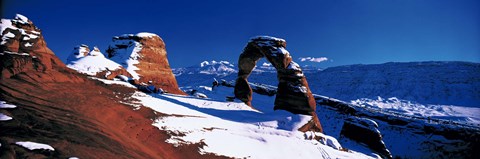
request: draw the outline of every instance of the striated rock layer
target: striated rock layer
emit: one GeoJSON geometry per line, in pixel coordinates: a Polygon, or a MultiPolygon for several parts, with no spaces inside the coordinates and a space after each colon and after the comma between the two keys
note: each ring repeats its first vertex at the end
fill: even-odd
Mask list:
{"type": "Polygon", "coordinates": [[[184,95],[185,93],[178,88],[177,82],[168,62],[166,49],[164,41],[156,34],[146,33],[139,33],[137,34],[127,34],[120,36],[113,37],[112,43],[110,45],[107,50],[108,58],[118,63],[127,69],[127,70],[139,84],[144,83],[152,83],[156,88],[161,88],[169,93],[180,94],[184,95]]]}
{"type": "Polygon", "coordinates": [[[16,105],[16,108],[0,109],[0,112],[14,118],[10,121],[1,121],[0,136],[0,158],[67,158],[71,157],[88,158],[213,158],[218,157],[210,154],[202,155],[198,153],[199,147],[205,146],[200,143],[175,147],[164,142],[171,137],[168,133],[160,130],[152,125],[154,119],[162,115],[155,112],[149,108],[141,107],[137,110],[123,103],[129,102],[128,96],[135,91],[135,89],[112,85],[106,85],[98,81],[88,79],[86,75],[81,74],[66,67],[47,46],[39,29],[32,22],[22,15],[18,15],[14,20],[3,19],[1,24],[0,67],[1,72],[0,81],[0,100],[16,105]],[[31,151],[16,145],[17,141],[30,141],[47,144],[53,147],[56,151],[31,151]]]}
{"type": "Polygon", "coordinates": [[[37,82],[63,82],[67,81],[74,82],[83,82],[84,80],[75,76],[75,71],[66,68],[64,63],[60,61],[58,57],[48,48],[40,30],[29,19],[22,15],[17,14],[16,19],[2,19],[0,24],[1,28],[0,32],[2,39],[0,47],[0,66],[1,74],[0,79],[2,79],[14,77],[37,82]]]}

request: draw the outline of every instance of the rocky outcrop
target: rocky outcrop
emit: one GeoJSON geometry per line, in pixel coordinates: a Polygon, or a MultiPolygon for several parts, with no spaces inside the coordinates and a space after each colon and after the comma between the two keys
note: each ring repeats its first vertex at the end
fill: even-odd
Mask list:
{"type": "Polygon", "coordinates": [[[352,117],[346,119],[343,126],[341,131],[341,135],[356,141],[366,144],[370,148],[378,153],[384,158],[392,158],[390,151],[386,147],[382,139],[382,135],[378,129],[378,124],[374,121],[366,118],[352,117]]]}
{"type": "Polygon", "coordinates": [[[87,45],[83,44],[76,46],[70,55],[67,59],[67,67],[71,68],[78,71],[78,72],[86,74],[91,76],[95,76],[99,78],[112,79],[120,75],[128,77],[132,77],[132,75],[124,68],[120,65],[106,58],[102,52],[96,47],[91,51],[87,45]]]}
{"type": "Polygon", "coordinates": [[[180,90],[174,75],[169,65],[164,41],[157,35],[149,33],[140,33],[136,34],[127,34],[120,36],[113,37],[112,43],[111,43],[106,52],[111,60],[116,62],[123,66],[133,77],[137,81],[140,86],[143,83],[150,83],[159,88],[171,93],[180,94],[184,95],[185,93],[180,90]]]}
{"type": "Polygon", "coordinates": [[[322,132],[322,128],[315,112],[316,106],[316,102],[309,88],[308,83],[301,69],[297,63],[293,62],[289,52],[285,49],[286,45],[286,41],[278,38],[266,36],[259,36],[251,39],[240,55],[238,64],[239,70],[234,92],[236,97],[251,106],[252,94],[252,89],[249,85],[247,79],[256,65],[257,61],[261,58],[265,57],[277,70],[277,76],[279,81],[274,110],[281,109],[297,114],[301,114],[312,115],[314,118],[313,122],[316,129],[322,132]]]}
{"type": "Polygon", "coordinates": [[[0,32],[1,36],[0,55],[1,62],[0,65],[1,75],[0,79],[11,78],[13,77],[22,79],[27,81],[58,82],[81,82],[84,80],[75,76],[75,72],[66,68],[64,63],[59,60],[52,51],[48,48],[40,30],[29,19],[22,15],[17,14],[15,19],[2,19],[0,24],[1,28],[0,32]]]}
{"type": "MultiPolygon", "coordinates": [[[[154,119],[161,115],[148,108],[144,107],[134,110],[129,105],[121,104],[129,102],[128,95],[134,93],[136,89],[115,85],[106,85],[101,82],[89,79],[84,75],[66,67],[47,46],[39,29],[29,20],[25,16],[18,15],[14,20],[2,19],[0,24],[2,41],[0,47],[0,68],[1,72],[0,81],[0,99],[4,102],[18,106],[7,111],[0,110],[1,114],[5,112],[14,119],[1,122],[0,134],[0,158],[69,158],[74,156],[82,158],[219,158],[211,154],[201,155],[197,152],[202,145],[196,144],[181,146],[174,146],[165,142],[170,136],[167,132],[161,131],[152,125],[154,119]],[[47,144],[55,148],[54,152],[37,150],[33,151],[14,145],[19,141],[33,141],[47,144]]],[[[93,56],[99,56],[98,52],[89,52],[93,56]]],[[[86,52],[82,52],[84,57],[86,52]]]]}

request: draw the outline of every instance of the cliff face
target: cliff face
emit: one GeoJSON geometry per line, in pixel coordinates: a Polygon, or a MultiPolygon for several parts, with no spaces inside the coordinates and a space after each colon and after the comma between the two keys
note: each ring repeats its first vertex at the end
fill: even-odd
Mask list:
{"type": "Polygon", "coordinates": [[[149,33],[139,33],[135,35],[129,34],[114,37],[112,42],[106,51],[110,59],[118,63],[127,69],[127,70],[139,84],[144,83],[150,83],[157,87],[167,91],[168,92],[176,94],[185,94],[179,88],[176,80],[169,65],[164,41],[157,35],[149,33]]]}

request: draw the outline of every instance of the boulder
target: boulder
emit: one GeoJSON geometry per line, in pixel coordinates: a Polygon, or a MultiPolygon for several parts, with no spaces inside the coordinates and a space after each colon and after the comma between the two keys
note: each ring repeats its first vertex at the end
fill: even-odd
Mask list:
{"type": "Polygon", "coordinates": [[[390,151],[386,147],[382,139],[382,135],[378,129],[378,124],[374,121],[370,119],[364,118],[354,117],[350,117],[345,120],[340,135],[351,139],[358,142],[366,144],[369,148],[378,153],[384,158],[392,158],[390,151]]]}
{"type": "Polygon", "coordinates": [[[136,34],[127,34],[113,37],[112,41],[106,52],[109,59],[123,66],[132,76],[135,81],[139,84],[151,82],[155,87],[160,88],[170,93],[186,95],[178,87],[177,82],[168,62],[166,49],[164,41],[156,34],[148,33],[140,33],[136,34]]]}
{"type": "MultiPolygon", "coordinates": [[[[282,109],[297,114],[303,114],[315,116],[316,102],[311,92],[306,79],[301,69],[297,63],[293,62],[289,52],[285,49],[286,45],[286,41],[283,39],[267,36],[259,36],[251,39],[240,55],[238,63],[239,70],[234,92],[236,98],[241,100],[251,107],[252,93],[252,88],[249,86],[247,78],[251,74],[259,59],[265,57],[274,66],[277,71],[277,76],[279,81],[274,109],[282,109]]],[[[315,129],[322,131],[320,123],[318,119],[313,120],[315,129]]]]}

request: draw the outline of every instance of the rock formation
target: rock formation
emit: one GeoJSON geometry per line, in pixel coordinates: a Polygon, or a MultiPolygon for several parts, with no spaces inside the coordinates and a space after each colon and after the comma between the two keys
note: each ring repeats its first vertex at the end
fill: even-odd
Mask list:
{"type": "Polygon", "coordinates": [[[127,34],[120,36],[115,36],[107,50],[108,58],[122,65],[133,77],[139,84],[144,83],[150,83],[159,88],[171,93],[180,94],[184,95],[185,93],[180,90],[168,62],[165,44],[161,38],[158,35],[150,33],[139,33],[135,35],[131,34],[127,34]]]}
{"type": "Polygon", "coordinates": [[[98,78],[113,79],[119,75],[123,75],[127,77],[132,77],[132,75],[124,68],[120,65],[106,58],[100,51],[96,46],[91,52],[87,45],[82,44],[77,46],[76,46],[70,55],[67,59],[67,67],[71,68],[80,72],[92,76],[100,77],[98,78]]]}
{"type": "Polygon", "coordinates": [[[234,92],[236,98],[241,100],[251,107],[252,93],[252,89],[249,85],[247,79],[251,73],[259,59],[265,57],[277,70],[277,77],[279,81],[274,110],[281,109],[297,114],[313,115],[313,120],[308,128],[314,128],[318,131],[322,132],[322,128],[315,112],[316,108],[316,103],[310,90],[306,79],[301,69],[297,63],[293,62],[289,52],[285,49],[286,45],[286,41],[283,39],[266,36],[259,36],[251,39],[240,55],[238,64],[239,70],[234,92]]]}
{"type": "Polygon", "coordinates": [[[1,63],[0,65],[1,75],[0,79],[15,77],[30,81],[57,82],[63,82],[67,81],[74,82],[82,82],[83,80],[73,75],[75,72],[66,68],[64,63],[59,60],[52,51],[48,48],[40,30],[29,19],[22,15],[17,14],[15,19],[1,19],[1,28],[0,32],[2,39],[0,47],[0,55],[1,63]]]}
{"type": "Polygon", "coordinates": [[[352,117],[346,119],[343,126],[340,134],[346,137],[351,139],[365,144],[373,150],[380,154],[384,158],[392,158],[390,151],[386,147],[382,139],[382,135],[378,129],[378,124],[374,121],[366,118],[352,117]]]}
{"type": "MultiPolygon", "coordinates": [[[[211,154],[202,155],[198,153],[200,144],[187,145],[178,147],[164,142],[171,137],[168,133],[160,130],[152,125],[154,119],[161,115],[146,107],[134,111],[131,106],[121,103],[128,102],[125,98],[136,91],[135,89],[114,85],[109,85],[90,79],[86,76],[66,67],[46,45],[40,30],[32,22],[22,15],[17,15],[15,19],[2,19],[0,25],[1,30],[0,59],[0,100],[18,107],[0,111],[6,114],[14,119],[7,121],[2,121],[0,131],[0,158],[69,158],[74,156],[81,158],[219,158],[211,154]],[[33,141],[47,144],[55,148],[55,152],[37,150],[33,151],[20,147],[14,144],[19,141],[33,141]]],[[[94,57],[98,52],[90,52],[94,57]]]]}

